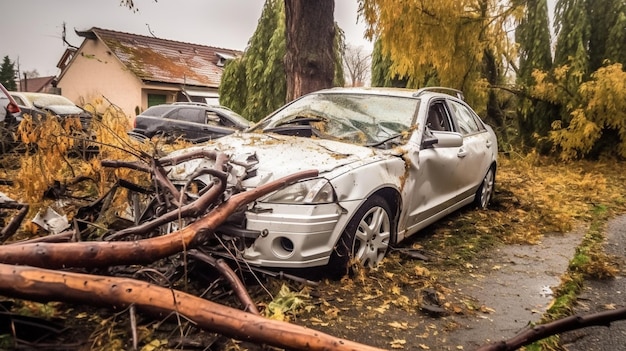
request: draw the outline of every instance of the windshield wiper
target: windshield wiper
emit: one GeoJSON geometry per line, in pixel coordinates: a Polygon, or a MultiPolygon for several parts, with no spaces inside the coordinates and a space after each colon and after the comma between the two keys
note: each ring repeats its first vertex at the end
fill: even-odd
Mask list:
{"type": "Polygon", "coordinates": [[[376,147],[386,143],[397,138],[402,136],[402,133],[399,133],[392,135],[380,141],[375,142],[366,144],[366,146],[371,147],[376,147]]]}
{"type": "Polygon", "coordinates": [[[302,131],[309,137],[313,135],[319,136],[322,133],[316,128],[310,125],[311,122],[318,122],[327,121],[327,119],[322,117],[311,117],[300,116],[278,124],[274,127],[268,128],[263,129],[263,133],[272,132],[280,134],[285,134],[300,135],[302,131]]]}
{"type": "Polygon", "coordinates": [[[328,120],[322,117],[314,117],[298,116],[294,118],[287,121],[282,122],[273,127],[268,129],[269,130],[277,128],[288,125],[303,123],[309,124],[311,122],[317,122],[326,121],[328,120]]]}

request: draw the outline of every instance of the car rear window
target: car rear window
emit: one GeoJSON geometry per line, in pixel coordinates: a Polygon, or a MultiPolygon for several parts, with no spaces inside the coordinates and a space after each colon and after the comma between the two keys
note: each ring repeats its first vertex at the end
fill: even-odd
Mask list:
{"type": "Polygon", "coordinates": [[[206,123],[206,117],[203,109],[189,108],[181,108],[172,112],[168,118],[185,121],[199,123],[206,123]]]}
{"type": "Polygon", "coordinates": [[[165,114],[170,110],[172,109],[172,107],[167,105],[165,106],[153,106],[145,110],[141,115],[152,116],[157,117],[161,117],[165,114]]]}

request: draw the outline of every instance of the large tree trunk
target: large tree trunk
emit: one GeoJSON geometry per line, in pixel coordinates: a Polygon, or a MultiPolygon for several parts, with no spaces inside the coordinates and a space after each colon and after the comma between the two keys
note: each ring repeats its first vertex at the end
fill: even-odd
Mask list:
{"type": "Polygon", "coordinates": [[[105,277],[47,270],[29,267],[0,264],[0,294],[11,297],[44,301],[52,300],[93,305],[100,305],[124,308],[132,304],[138,308],[162,316],[176,311],[203,329],[237,339],[267,344],[292,350],[381,351],[380,349],[338,338],[314,330],[280,321],[271,320],[212,302],[186,293],[157,286],[141,281],[125,278],[105,277]]]}
{"type": "Polygon", "coordinates": [[[334,0],[285,0],[286,26],[286,41],[287,51],[285,59],[285,66],[287,77],[287,101],[290,101],[309,92],[332,87],[335,67],[335,62],[333,53],[335,32],[334,19],[334,0]]]}

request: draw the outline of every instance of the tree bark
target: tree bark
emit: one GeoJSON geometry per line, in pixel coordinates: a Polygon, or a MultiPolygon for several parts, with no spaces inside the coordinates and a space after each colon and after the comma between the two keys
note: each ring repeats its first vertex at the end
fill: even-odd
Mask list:
{"type": "Polygon", "coordinates": [[[495,343],[481,346],[475,351],[510,351],[517,350],[523,346],[527,345],[550,336],[560,334],[566,332],[591,326],[609,326],[613,322],[626,319],[626,308],[611,310],[585,315],[575,315],[560,319],[524,330],[510,339],[495,343]]]}
{"type": "Polygon", "coordinates": [[[335,67],[335,62],[333,53],[335,32],[334,19],[334,0],[285,0],[286,26],[286,43],[287,51],[285,59],[285,66],[287,77],[287,101],[290,101],[309,92],[332,87],[335,67]]]}
{"type": "Polygon", "coordinates": [[[14,264],[50,268],[81,267],[85,268],[104,267],[114,265],[122,265],[150,263],[196,246],[205,236],[209,235],[235,211],[240,207],[262,196],[298,180],[316,176],[319,172],[312,170],[297,173],[260,186],[252,190],[236,194],[203,217],[178,231],[158,237],[134,241],[112,242],[41,243],[34,243],[18,245],[8,245],[0,246],[0,263],[14,264]]]}
{"type": "Polygon", "coordinates": [[[61,272],[30,267],[0,264],[0,294],[17,298],[45,301],[55,300],[59,301],[126,308],[131,305],[150,313],[163,316],[173,312],[180,313],[203,329],[241,340],[267,344],[292,350],[315,351],[333,350],[338,351],[381,351],[381,349],[334,337],[315,330],[284,322],[268,319],[225,306],[182,292],[152,285],[145,282],[132,279],[95,276],[84,274],[61,272]]]}

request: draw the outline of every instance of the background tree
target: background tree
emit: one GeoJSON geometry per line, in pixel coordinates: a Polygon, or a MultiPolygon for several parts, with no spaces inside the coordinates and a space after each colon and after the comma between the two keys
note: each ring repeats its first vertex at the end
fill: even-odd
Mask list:
{"type": "MultiPolygon", "coordinates": [[[[389,82],[391,77],[407,77],[407,87],[415,88],[430,85],[442,85],[463,90],[469,102],[481,112],[486,112],[488,76],[484,71],[487,67],[483,58],[488,49],[493,58],[491,69],[501,64],[504,52],[512,49],[507,36],[508,21],[515,12],[515,7],[506,7],[495,0],[463,1],[451,0],[431,2],[399,2],[391,0],[360,0],[363,17],[368,24],[367,35],[380,41],[381,45],[382,58],[388,57],[391,61],[390,72],[386,75],[389,82]]],[[[385,63],[385,59],[379,61],[373,60],[373,82],[375,75],[379,75],[374,67],[377,62],[385,63]]],[[[498,67],[497,71],[490,72],[499,75],[505,71],[498,67]]]]}
{"type": "MultiPolygon", "coordinates": [[[[527,0],[524,9],[524,15],[515,31],[516,41],[518,45],[519,67],[517,74],[517,84],[525,90],[535,82],[532,76],[534,70],[550,71],[552,64],[551,38],[547,0],[527,0]]],[[[558,110],[556,106],[545,100],[532,99],[527,91],[520,95],[517,109],[518,113],[519,131],[521,139],[525,145],[537,146],[537,135],[545,141],[551,127],[552,122],[558,118],[558,110]]]]}
{"type": "Polygon", "coordinates": [[[605,60],[609,60],[612,63],[619,63],[626,64],[626,1],[622,0],[608,0],[598,1],[586,0],[586,11],[590,22],[589,45],[589,71],[593,72],[603,66],[605,60]]]}
{"type": "Polygon", "coordinates": [[[17,87],[15,79],[16,75],[16,71],[13,63],[10,59],[8,55],[4,56],[2,64],[0,68],[0,83],[5,86],[8,90],[17,90],[17,87]]]}
{"type": "Polygon", "coordinates": [[[362,46],[357,47],[348,44],[345,48],[343,56],[343,65],[347,82],[351,86],[365,86],[370,75],[371,63],[371,54],[365,50],[362,46]]]}
{"type": "Polygon", "coordinates": [[[558,0],[555,9],[555,27],[557,34],[554,62],[555,67],[567,65],[571,68],[567,70],[567,76],[563,88],[573,94],[581,83],[588,78],[589,70],[589,56],[588,52],[591,29],[588,14],[586,8],[585,0],[558,0]]]}
{"type": "Polygon", "coordinates": [[[377,40],[374,45],[372,56],[371,71],[371,85],[375,87],[406,87],[408,80],[406,77],[401,77],[391,71],[392,62],[390,56],[382,52],[382,45],[379,39],[377,40]]]}
{"type": "Polygon", "coordinates": [[[286,91],[286,78],[284,66],[284,59],[286,51],[285,40],[285,17],[283,0],[266,0],[264,7],[256,29],[243,56],[229,62],[225,68],[220,87],[220,102],[253,121],[257,121],[285,103],[286,91]]]}
{"type": "Polygon", "coordinates": [[[560,107],[559,120],[554,121],[552,125],[554,129],[550,134],[550,139],[555,143],[563,158],[586,157],[597,157],[603,154],[625,157],[622,146],[624,141],[626,117],[619,109],[621,103],[615,100],[619,95],[624,83],[617,78],[624,79],[623,65],[610,63],[623,55],[624,43],[615,41],[619,37],[623,37],[624,11],[624,3],[609,1],[601,4],[587,0],[559,0],[556,5],[555,20],[557,35],[554,67],[550,72],[540,71],[535,72],[536,85],[532,87],[533,96],[551,101],[560,107]],[[603,65],[594,71],[597,64],[603,65]],[[621,145],[616,151],[615,145],[621,145]]]}
{"type": "Polygon", "coordinates": [[[319,0],[315,1],[299,0],[285,0],[286,26],[286,40],[287,50],[285,58],[285,70],[287,74],[287,100],[289,101],[307,93],[320,89],[332,87],[335,73],[335,63],[333,50],[335,39],[334,8],[334,0],[319,0]]]}
{"type": "MultiPolygon", "coordinates": [[[[267,0],[265,4],[257,27],[243,55],[227,64],[220,85],[220,102],[253,121],[257,121],[285,103],[287,99],[287,79],[288,75],[285,68],[285,59],[287,50],[286,43],[284,0],[267,0]]],[[[342,52],[338,49],[344,46],[344,40],[343,31],[336,27],[331,49],[333,53],[331,58],[334,69],[330,86],[342,86],[344,82],[342,64],[342,52]]]]}
{"type": "Polygon", "coordinates": [[[601,68],[592,74],[590,80],[581,84],[576,90],[573,97],[564,91],[563,87],[569,76],[567,70],[569,66],[563,66],[555,70],[553,74],[539,71],[534,72],[537,83],[533,88],[535,94],[543,98],[548,98],[558,102],[565,107],[570,116],[567,123],[561,120],[555,121],[553,125],[554,129],[550,134],[550,138],[559,148],[561,157],[565,160],[587,156],[596,157],[602,154],[626,158],[626,75],[621,64],[614,64],[601,68]]]}

